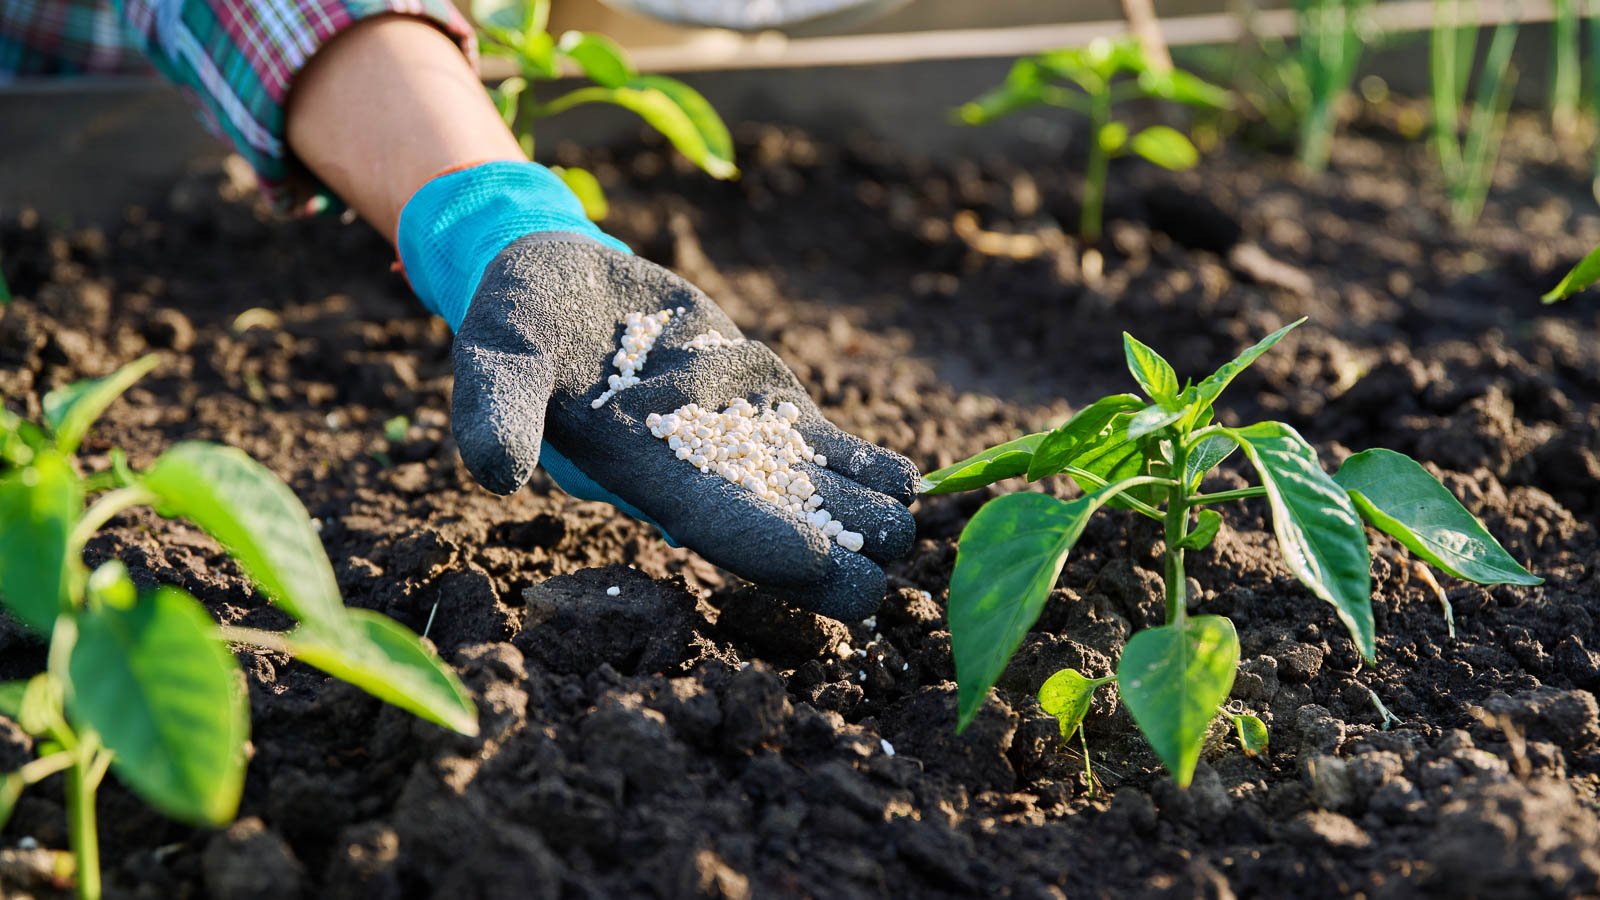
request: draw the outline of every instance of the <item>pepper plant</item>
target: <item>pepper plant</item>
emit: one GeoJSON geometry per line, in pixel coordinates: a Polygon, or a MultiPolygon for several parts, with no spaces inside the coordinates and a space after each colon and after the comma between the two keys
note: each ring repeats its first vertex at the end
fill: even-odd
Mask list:
{"type": "MultiPolygon", "coordinates": [[[[1072,478],[1085,493],[1071,501],[1036,492],[1011,493],[986,502],[962,532],[949,592],[948,614],[958,686],[958,732],[969,724],[1045,606],[1071,549],[1094,513],[1103,507],[1130,510],[1164,525],[1165,623],[1133,634],[1111,677],[1094,679],[1079,673],[1051,678],[1040,698],[1061,721],[1064,738],[1079,726],[1094,689],[1113,680],[1136,723],[1181,787],[1191,780],[1204,737],[1231,689],[1240,655],[1234,624],[1224,616],[1192,612],[1186,591],[1185,554],[1207,548],[1222,526],[1217,504],[1252,498],[1268,500],[1278,547],[1288,568],[1311,592],[1331,605],[1365,660],[1376,661],[1369,560],[1363,519],[1445,573],[1481,584],[1539,584],[1436,479],[1414,460],[1390,450],[1375,449],[1352,455],[1332,477],[1323,470],[1314,449],[1291,426],[1273,420],[1236,428],[1215,423],[1213,406],[1232,380],[1304,319],[1268,336],[1198,383],[1181,384],[1172,367],[1156,352],[1125,333],[1127,364],[1144,397],[1126,393],[1100,398],[1057,428],[1010,441],[926,476],[923,494],[971,490],[1019,474],[1033,481],[1060,474],[1072,478]],[[1210,493],[1200,490],[1205,475],[1240,449],[1261,480],[1256,486],[1210,493]]],[[[1235,715],[1241,741],[1250,753],[1265,746],[1261,722],[1235,715]]]]}
{"type": "Polygon", "coordinates": [[[0,683],[0,711],[34,738],[37,757],[17,771],[0,775],[0,828],[24,789],[60,772],[65,778],[70,841],[78,896],[93,900],[101,895],[95,808],[97,790],[108,770],[139,798],[172,818],[198,825],[224,825],[237,811],[244,780],[249,721],[244,675],[229,646],[233,642],[286,653],[432,722],[470,736],[478,731],[474,703],[450,669],[412,632],[384,615],[343,606],[332,571],[308,514],[285,483],[237,449],[201,442],[175,444],[141,472],[130,467],[121,451],[113,451],[109,469],[82,475],[74,454],[96,417],[158,361],[149,355],[104,378],[76,383],[45,396],[43,424],[28,422],[0,406],[0,607],[49,643],[46,670],[26,681],[0,683]],[[90,571],[83,562],[84,545],[115,516],[140,505],[196,525],[221,543],[260,591],[300,623],[287,634],[216,624],[196,598],[176,586],[138,588],[120,560],[111,560],[90,571]]]}
{"type": "MultiPolygon", "coordinates": [[[[732,179],[739,174],[733,160],[733,144],[727,127],[710,103],[697,91],[675,78],[638,72],[623,49],[611,39],[595,32],[569,31],[557,38],[547,30],[550,0],[528,0],[524,2],[477,3],[480,43],[486,55],[508,58],[516,64],[519,74],[502,80],[491,92],[501,113],[530,159],[534,152],[534,122],[582,105],[601,102],[630,110],[663,135],[681,153],[715,179],[732,179]],[[531,89],[531,83],[561,78],[570,65],[591,82],[546,101],[539,100],[531,89]]],[[[572,167],[551,167],[582,201],[587,215],[596,222],[607,215],[608,205],[599,181],[588,170],[572,167]]]]}
{"type": "Polygon", "coordinates": [[[1153,67],[1141,43],[1131,36],[1117,39],[1098,38],[1085,48],[1063,48],[1018,60],[1000,86],[957,108],[956,117],[965,124],[985,124],[1012,113],[1042,105],[1069,109],[1088,117],[1089,148],[1079,225],[1080,236],[1096,242],[1102,234],[1102,212],[1110,158],[1132,153],[1168,170],[1187,170],[1198,163],[1198,151],[1184,133],[1164,125],[1154,125],[1132,134],[1126,124],[1113,118],[1115,105],[1136,98],[1166,100],[1206,109],[1224,109],[1232,103],[1230,93],[1180,69],[1153,67]]]}

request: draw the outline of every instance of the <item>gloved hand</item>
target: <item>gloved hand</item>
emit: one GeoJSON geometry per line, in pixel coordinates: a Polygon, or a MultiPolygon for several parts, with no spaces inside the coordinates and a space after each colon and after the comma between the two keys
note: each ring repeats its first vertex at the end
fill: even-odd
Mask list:
{"type": "Polygon", "coordinates": [[[632,255],[584,217],[579,202],[551,172],[533,163],[490,163],[435,178],[414,195],[401,214],[399,249],[408,277],[421,298],[455,329],[453,428],[466,467],[483,486],[502,495],[521,489],[539,463],[569,495],[612,503],[712,562],[821,614],[849,621],[871,615],[885,594],[883,563],[907,554],[914,540],[914,523],[907,509],[919,477],[909,460],[841,431],[823,418],[792,373],[768,347],[743,338],[734,323],[704,294],[669,271],[632,255]],[[690,402],[719,411],[734,397],[773,407],[787,400],[801,410],[796,427],[828,466],[802,465],[833,517],[865,539],[861,553],[846,550],[797,517],[713,473],[706,474],[682,460],[644,425],[649,413],[668,413],[690,402]],[[674,310],[640,374],[641,381],[595,409],[592,403],[606,391],[627,314],[674,310]],[[688,340],[715,330],[735,343],[690,351],[688,340]]]}

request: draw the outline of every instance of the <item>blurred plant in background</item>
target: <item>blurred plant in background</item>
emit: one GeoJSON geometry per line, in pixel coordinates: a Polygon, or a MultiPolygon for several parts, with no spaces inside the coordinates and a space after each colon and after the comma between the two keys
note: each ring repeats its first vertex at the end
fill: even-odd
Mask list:
{"type": "Polygon", "coordinates": [[[1430,84],[1434,149],[1443,174],[1452,223],[1461,228],[1472,226],[1481,213],[1491,184],[1518,75],[1511,59],[1520,26],[1512,15],[1494,29],[1469,109],[1468,96],[1479,33],[1476,4],[1445,0],[1435,0],[1430,49],[1430,84]]]}
{"type": "Polygon", "coordinates": [[[957,120],[970,125],[985,124],[1015,112],[1039,106],[1053,106],[1078,112],[1089,119],[1089,147],[1078,233],[1089,242],[1098,241],[1102,232],[1102,213],[1110,158],[1132,153],[1170,170],[1191,169],[1198,161],[1198,151],[1185,134],[1165,125],[1154,125],[1132,134],[1126,124],[1112,118],[1113,108],[1124,101],[1141,98],[1172,101],[1204,109],[1222,109],[1232,104],[1230,93],[1178,68],[1162,69],[1154,66],[1140,43],[1130,36],[1117,39],[1097,39],[1085,48],[1060,49],[1020,59],[1013,66],[1004,83],[956,109],[957,120]]]}
{"type": "MultiPolygon", "coordinates": [[[[725,123],[702,95],[682,82],[666,76],[638,73],[619,44],[599,33],[570,31],[556,38],[548,32],[549,0],[476,3],[475,8],[484,55],[504,57],[515,61],[520,74],[502,80],[490,93],[529,158],[534,156],[534,122],[580,105],[602,102],[631,110],[670,141],[687,158],[716,179],[737,178],[731,138],[725,123]],[[564,76],[569,64],[593,83],[541,102],[530,88],[534,81],[552,81],[564,76]]],[[[587,215],[596,221],[605,217],[608,207],[602,187],[592,173],[576,167],[552,167],[584,204],[587,215]]]]}

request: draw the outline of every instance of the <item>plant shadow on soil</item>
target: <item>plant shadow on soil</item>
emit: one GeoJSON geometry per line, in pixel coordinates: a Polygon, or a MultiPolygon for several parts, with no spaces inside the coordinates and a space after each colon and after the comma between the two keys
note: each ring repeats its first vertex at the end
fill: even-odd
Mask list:
{"type": "MultiPolygon", "coordinates": [[[[1446,583],[1458,630],[1451,641],[1436,602],[1386,539],[1373,559],[1379,666],[1366,669],[1334,617],[1277,562],[1262,504],[1235,505],[1213,550],[1191,556],[1199,608],[1234,619],[1244,648],[1233,699],[1272,728],[1271,752],[1247,760],[1218,727],[1188,793],[1175,790],[1109,691],[1086,723],[1099,792],[1031,694],[1057,668],[1107,673],[1129,633],[1160,618],[1158,532],[1116,514],[1091,523],[1043,616],[972,729],[953,737],[955,693],[942,605],[960,527],[991,491],[919,503],[920,541],[873,624],[848,627],[782,607],[601,506],[568,500],[543,480],[505,500],[473,487],[448,437],[449,332],[417,308],[373,234],[328,220],[267,224],[245,189],[220,174],[193,178],[111,230],[59,231],[22,217],[0,221],[0,256],[18,300],[0,314],[0,390],[14,409],[36,415],[43,392],[157,348],[165,366],[115,407],[84,449],[93,468],[121,445],[139,466],[179,438],[215,439],[241,447],[285,477],[317,518],[346,600],[430,633],[479,698],[485,732],[473,741],[446,734],[276,655],[248,653],[254,749],[240,822],[216,833],[169,824],[113,785],[102,800],[109,889],[120,897],[945,896],[1480,894],[1552,896],[1600,892],[1600,593],[1594,523],[1600,504],[1600,333],[1591,299],[1541,308],[1536,295],[1600,237],[1600,219],[1575,167],[1548,159],[1536,121],[1517,120],[1485,222],[1465,238],[1440,231],[1423,155],[1371,128],[1340,142],[1329,177],[1302,180],[1284,160],[1231,149],[1178,177],[1131,165],[1115,174],[1103,280],[1084,288],[1074,247],[1049,229],[1071,219],[1070,168],[1055,158],[934,164],[866,139],[830,145],[775,126],[741,129],[742,180],[713,184],[651,144],[598,159],[619,235],[715,295],[749,334],[774,345],[836,421],[933,469],[1126,386],[1118,332],[1127,327],[1189,374],[1203,374],[1257,337],[1303,314],[1313,320],[1237,381],[1221,408],[1227,422],[1271,415],[1301,428],[1333,467],[1350,451],[1381,445],[1424,459],[1547,585],[1531,590],[1446,583]],[[954,221],[966,209],[987,230],[1035,236],[1037,256],[1013,259],[978,253],[954,221]],[[412,427],[391,444],[381,423],[403,413],[412,427]],[[1383,730],[1373,694],[1401,720],[1383,730]]],[[[89,547],[90,563],[119,556],[141,584],[179,583],[228,623],[286,627],[207,538],[139,513],[121,518],[89,547]]],[[[65,845],[58,784],[28,793],[3,837],[65,845]]],[[[0,620],[0,679],[38,670],[43,648],[0,620]]],[[[0,770],[20,763],[26,739],[0,719],[0,770]]],[[[1236,460],[1213,477],[1216,490],[1243,484],[1236,460]]]]}

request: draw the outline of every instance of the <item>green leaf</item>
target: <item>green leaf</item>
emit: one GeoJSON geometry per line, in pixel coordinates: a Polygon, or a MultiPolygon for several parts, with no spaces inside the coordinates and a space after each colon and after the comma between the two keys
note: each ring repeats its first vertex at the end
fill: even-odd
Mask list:
{"type": "Polygon", "coordinates": [[[1207,474],[1234,452],[1238,446],[1234,440],[1226,435],[1219,434],[1203,438],[1190,449],[1185,465],[1185,479],[1191,491],[1197,490],[1207,474]]]}
{"type": "Polygon", "coordinates": [[[525,32],[520,43],[516,47],[518,61],[524,75],[530,78],[540,80],[555,80],[561,75],[557,62],[554,39],[548,32],[541,30],[530,30],[525,32]]]}
{"type": "Polygon", "coordinates": [[[712,106],[699,92],[679,80],[662,75],[643,74],[633,77],[629,86],[657,92],[666,96],[676,105],[693,129],[705,151],[706,159],[697,159],[665,129],[656,126],[683,152],[715,178],[724,179],[736,177],[739,171],[734,163],[734,148],[731,135],[725,123],[712,106]]]}
{"type": "Polygon", "coordinates": [[[452,671],[415,634],[393,620],[370,610],[350,609],[349,628],[332,635],[310,625],[289,635],[293,655],[302,661],[355,686],[384,701],[469,737],[478,733],[475,703],[452,671]]]}
{"type": "Polygon", "coordinates": [[[70,694],[67,706],[76,719],[94,729],[114,755],[112,766],[120,780],[147,802],[173,818],[195,824],[223,825],[235,815],[242,790],[249,722],[246,696],[239,666],[217,633],[216,626],[199,602],[181,590],[167,585],[143,597],[133,609],[93,608],[78,616],[78,635],[69,657],[70,694]]]}
{"type": "Polygon", "coordinates": [[[605,87],[614,88],[622,86],[635,77],[637,73],[627,58],[625,51],[614,41],[602,34],[569,30],[561,38],[557,46],[558,51],[572,59],[589,79],[605,87]]]}
{"type": "Polygon", "coordinates": [[[1127,440],[1134,441],[1168,426],[1184,418],[1189,411],[1189,407],[1176,401],[1154,403],[1143,409],[1130,420],[1127,427],[1127,440]]]}
{"type": "Polygon", "coordinates": [[[344,610],[332,568],[306,510],[293,493],[276,475],[238,449],[200,442],[182,442],[161,454],[140,482],[158,497],[157,510],[164,517],[189,519],[223,545],[256,584],[272,600],[297,619],[335,632],[343,628],[344,610]]]}
{"type": "Polygon", "coordinates": [[[41,673],[29,679],[13,681],[0,684],[0,714],[15,721],[24,732],[35,737],[47,735],[53,725],[61,721],[60,700],[58,686],[47,673],[41,673]]]}
{"type": "Polygon", "coordinates": [[[4,716],[15,721],[20,719],[24,699],[29,683],[26,679],[4,682],[0,682],[0,716],[4,716]]]}
{"type": "Polygon", "coordinates": [[[24,732],[35,737],[41,737],[48,734],[63,721],[61,690],[59,682],[47,673],[39,673],[24,683],[23,695],[15,719],[24,732]]]}
{"type": "Polygon", "coordinates": [[[1398,540],[1419,557],[1454,577],[1481,584],[1539,585],[1544,582],[1517,562],[1489,533],[1480,520],[1463,507],[1456,497],[1415,460],[1388,449],[1371,449],[1348,458],[1333,479],[1347,491],[1364,520],[1398,540]]]}
{"type": "Polygon", "coordinates": [[[596,177],[590,171],[581,168],[556,166],[551,169],[573,192],[581,202],[586,216],[592,221],[599,221],[605,218],[609,210],[608,204],[604,191],[596,177]]]}
{"type": "Polygon", "coordinates": [[[1365,659],[1375,662],[1374,622],[1371,608],[1370,562],[1364,529],[1348,493],[1322,469],[1314,449],[1290,426],[1276,422],[1266,422],[1227,432],[1239,442],[1260,475],[1273,513],[1274,530],[1283,558],[1292,572],[1316,595],[1333,606],[1365,659]]]}
{"type": "Polygon", "coordinates": [[[1038,691],[1039,703],[1045,712],[1057,718],[1062,739],[1067,741],[1079,728],[1088,710],[1096,688],[1113,680],[1114,677],[1090,678],[1070,668],[1058,671],[1047,679],[1038,691]]]}
{"type": "Polygon", "coordinates": [[[1138,631],[1128,642],[1118,665],[1117,678],[1120,694],[1134,720],[1181,788],[1189,786],[1208,728],[1231,690],[1239,657],[1239,644],[1233,624],[1225,617],[1208,615],[1189,617],[1182,622],[1138,631]]]}
{"type": "Polygon", "coordinates": [[[633,111],[663,135],[682,153],[697,165],[716,178],[732,178],[738,173],[731,162],[713,153],[696,123],[684,109],[667,94],[655,88],[620,87],[584,89],[604,93],[604,98],[597,94],[592,102],[602,100],[633,111]]]}
{"type": "Polygon", "coordinates": [[[1180,543],[1180,548],[1188,550],[1203,550],[1212,543],[1219,531],[1222,521],[1221,515],[1214,510],[1208,509],[1200,509],[1196,525],[1184,538],[1180,543]]]}
{"type": "Polygon", "coordinates": [[[1020,59],[1014,63],[1002,85],[988,91],[971,101],[964,103],[953,112],[957,121],[969,125],[987,124],[1010,114],[1042,103],[1048,88],[1044,70],[1037,59],[1031,58],[1020,59]]]}
{"type": "Polygon", "coordinates": [[[1249,348],[1196,385],[1194,399],[1191,405],[1191,417],[1188,424],[1192,425],[1202,413],[1210,408],[1235,377],[1284,337],[1287,333],[1305,322],[1306,318],[1302,318],[1276,331],[1249,348]]]}
{"type": "Polygon", "coordinates": [[[69,544],[71,530],[82,512],[82,492],[76,475],[66,457],[55,450],[40,451],[31,465],[0,476],[0,563],[0,603],[37,634],[48,636],[66,605],[71,552],[69,544]]]}
{"type": "Polygon", "coordinates": [[[0,830],[4,829],[8,823],[14,811],[17,802],[26,784],[20,773],[12,772],[0,776],[0,830]]]}
{"type": "Polygon", "coordinates": [[[1163,73],[1150,68],[1139,74],[1139,87],[1148,96],[1205,109],[1227,109],[1233,107],[1233,97],[1231,92],[1180,69],[1174,68],[1163,73]]]}
{"type": "Polygon", "coordinates": [[[513,76],[505,79],[495,86],[489,89],[490,96],[506,125],[515,128],[521,99],[528,86],[528,82],[520,76],[513,76]]]}
{"type": "Polygon", "coordinates": [[[1026,470],[1028,480],[1033,481],[1059,473],[1070,463],[1077,452],[1088,446],[1107,431],[1117,414],[1143,408],[1144,402],[1133,394],[1118,394],[1101,398],[1073,415],[1069,420],[1045,435],[1033,451],[1026,470]]]}
{"type": "Polygon", "coordinates": [[[1069,553],[1093,513],[1113,495],[1109,487],[1069,502],[1038,493],[1016,493],[993,499],[979,510],[962,532],[949,592],[948,614],[958,686],[958,732],[970,724],[990,690],[1042,610],[1069,553]]]}
{"type": "Polygon", "coordinates": [[[1590,287],[1600,280],[1600,245],[1592,250],[1566,274],[1556,286],[1542,296],[1543,303],[1551,304],[1567,298],[1590,287]]]}
{"type": "Polygon", "coordinates": [[[920,493],[927,495],[947,494],[975,489],[999,481],[1028,473],[1033,454],[1050,433],[1039,432],[1008,441],[924,476],[920,485],[920,493]]]}
{"type": "MultiPolygon", "coordinates": [[[[1084,446],[1070,463],[1069,475],[1086,492],[1145,473],[1147,460],[1139,442],[1128,438],[1128,429],[1135,414],[1119,413],[1114,418],[1109,430],[1084,446]],[[1080,471],[1096,476],[1100,481],[1093,481],[1080,475],[1080,471]]],[[[1158,488],[1146,484],[1129,489],[1126,493],[1136,499],[1152,505],[1159,502],[1158,488]]],[[[1113,508],[1126,509],[1131,507],[1120,494],[1109,502],[1113,508]]]]}
{"type": "Polygon", "coordinates": [[[1172,403],[1181,389],[1176,375],[1170,364],[1155,351],[1137,340],[1130,334],[1124,331],[1123,338],[1128,369],[1145,395],[1158,403],[1164,401],[1172,403]]]}
{"type": "Polygon", "coordinates": [[[1143,129],[1132,137],[1131,150],[1137,155],[1165,169],[1179,171],[1192,168],[1199,163],[1199,153],[1187,136],[1169,126],[1157,125],[1143,129]]]}
{"type": "Polygon", "coordinates": [[[1101,127],[1098,133],[1097,138],[1101,150],[1108,156],[1116,154],[1127,142],[1129,129],[1126,124],[1120,122],[1112,121],[1101,127]]]}
{"type": "Polygon", "coordinates": [[[1269,745],[1269,733],[1264,723],[1256,715],[1245,714],[1231,716],[1235,726],[1239,743],[1245,755],[1252,758],[1266,753],[1269,745]]]}
{"type": "Polygon", "coordinates": [[[57,447],[68,456],[74,453],[94,422],[108,407],[134,384],[159,364],[159,356],[151,354],[129,363],[111,374],[101,378],[78,381],[48,393],[43,400],[44,419],[54,433],[57,447]]]}

